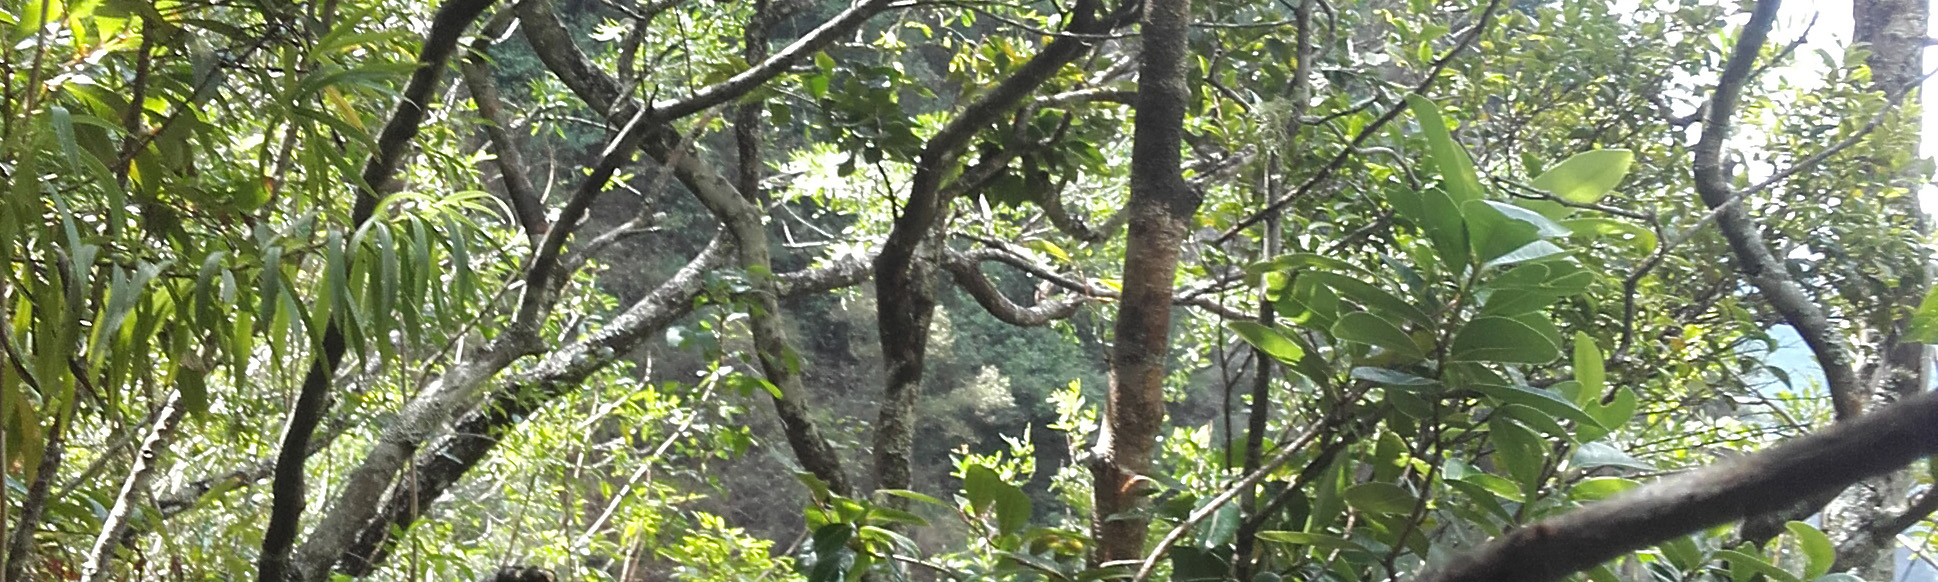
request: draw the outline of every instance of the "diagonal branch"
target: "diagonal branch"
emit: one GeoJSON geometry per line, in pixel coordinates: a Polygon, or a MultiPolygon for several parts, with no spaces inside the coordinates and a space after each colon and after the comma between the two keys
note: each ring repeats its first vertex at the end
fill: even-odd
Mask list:
{"type": "Polygon", "coordinates": [[[1713,94],[1700,138],[1695,148],[1694,174],[1695,188],[1705,204],[1718,212],[1717,223],[1737,259],[1738,268],[1806,342],[1824,370],[1836,417],[1843,421],[1861,413],[1864,394],[1850,349],[1823,311],[1788,274],[1784,266],[1765,244],[1758,226],[1736,198],[1723,165],[1722,149],[1731,132],[1731,120],[1739,104],[1740,96],[1754,69],[1754,62],[1775,19],[1779,0],[1761,0],[1740,35],[1713,94]]]}
{"type": "MultiPolygon", "coordinates": [[[[305,461],[313,434],[330,405],[330,376],[338,366],[347,348],[342,327],[333,319],[326,324],[320,353],[312,359],[285,427],[272,486],[272,507],[258,559],[259,582],[285,582],[294,576],[290,555],[299,531],[306,490],[304,485],[305,461]]],[[[377,188],[397,173],[408,145],[418,132],[442,76],[443,70],[464,32],[493,0],[447,0],[435,12],[414,71],[391,117],[379,134],[376,148],[363,171],[353,208],[351,230],[361,228],[373,215],[379,202],[377,188]]]]}
{"type": "Polygon", "coordinates": [[[1672,477],[1513,531],[1457,558],[1418,579],[1423,582],[1546,582],[1585,570],[1635,550],[1697,530],[1786,507],[1796,501],[1835,492],[1865,478],[1900,469],[1919,458],[1938,453],[1938,393],[1927,393],[1878,411],[1839,423],[1817,433],[1794,439],[1767,450],[1672,477]]]}
{"type": "Polygon", "coordinates": [[[482,125],[517,221],[533,244],[542,241],[548,228],[541,196],[537,192],[525,171],[526,166],[520,148],[510,133],[510,125],[495,83],[486,65],[489,50],[495,38],[504,34],[515,20],[516,10],[506,9],[494,16],[472,43],[469,56],[460,63],[460,72],[483,121],[482,125]]]}

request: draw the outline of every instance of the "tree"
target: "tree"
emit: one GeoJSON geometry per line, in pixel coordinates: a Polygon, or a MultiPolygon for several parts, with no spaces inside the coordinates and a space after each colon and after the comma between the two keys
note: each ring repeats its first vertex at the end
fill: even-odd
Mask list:
{"type": "Polygon", "coordinates": [[[7,579],[355,578],[876,579],[1557,579],[1817,578],[1835,571],[1883,578],[1895,539],[1920,543],[1937,496],[1921,493],[1935,412],[1921,372],[1938,310],[1928,296],[1928,231],[1912,194],[1930,171],[1914,154],[1923,12],[1904,2],[1856,2],[1856,45],[1842,54],[1803,55],[1775,3],[1690,2],[1616,15],[1602,2],[1137,3],[449,1],[433,6],[362,1],[301,4],[24,2],[0,11],[9,42],[0,54],[0,428],[7,579]],[[1801,356],[1825,372],[1820,387],[1789,362],[1801,356]],[[1777,346],[1793,332],[1810,353],[1777,346]]]}

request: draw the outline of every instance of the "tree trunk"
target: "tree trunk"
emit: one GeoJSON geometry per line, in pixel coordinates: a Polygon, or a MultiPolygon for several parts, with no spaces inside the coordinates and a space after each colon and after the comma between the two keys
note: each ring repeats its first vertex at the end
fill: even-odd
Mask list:
{"type": "MultiPolygon", "coordinates": [[[[1823,523],[1835,539],[1841,540],[1836,567],[1868,579],[1895,580],[1895,547],[1897,514],[1903,513],[1914,478],[1909,470],[1900,470],[1858,483],[1826,509],[1823,523]]],[[[1929,18],[1927,0],[1853,0],[1854,42],[1869,44],[1871,52],[1866,61],[1871,70],[1872,90],[1889,93],[1906,90],[1923,79],[1923,51],[1929,18]]],[[[1928,264],[1921,260],[1900,267],[1901,278],[1870,319],[1884,337],[1877,347],[1872,376],[1874,389],[1865,406],[1871,411],[1923,390],[1929,381],[1927,345],[1901,340],[1908,318],[1899,317],[1917,306],[1930,287],[1928,264]]],[[[1909,192],[1893,200],[1890,221],[1927,234],[1930,229],[1916,194],[1925,177],[1917,170],[1900,170],[1884,187],[1888,189],[1904,188],[1909,192]]],[[[1903,113],[1894,122],[1913,129],[1920,126],[1919,114],[1903,113]]],[[[1902,112],[1917,112],[1917,95],[1911,95],[1902,103],[1902,112]]],[[[1905,145],[1915,150],[1919,145],[1915,140],[1905,145]]]]}
{"type": "Polygon", "coordinates": [[[1189,97],[1184,71],[1191,0],[1150,0],[1145,7],[1141,29],[1142,43],[1128,207],[1129,221],[1122,294],[1115,328],[1106,418],[1093,462],[1095,559],[1102,563],[1141,559],[1149,518],[1137,514],[1148,498],[1139,491],[1154,458],[1156,437],[1164,422],[1163,383],[1169,349],[1173,287],[1182,243],[1202,199],[1181,177],[1183,120],[1189,97]]]}

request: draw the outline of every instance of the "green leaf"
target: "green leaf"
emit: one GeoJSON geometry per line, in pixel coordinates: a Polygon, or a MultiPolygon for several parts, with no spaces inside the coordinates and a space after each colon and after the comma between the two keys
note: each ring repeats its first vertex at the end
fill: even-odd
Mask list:
{"type": "Polygon", "coordinates": [[[1774,565],[1760,557],[1741,551],[1728,549],[1714,551],[1714,557],[1727,561],[1733,566],[1743,567],[1766,576],[1780,582],[1803,582],[1800,578],[1774,565]]]}
{"type": "Polygon", "coordinates": [[[1570,489],[1570,497],[1577,501],[1595,501],[1608,498],[1639,486],[1639,482],[1630,479],[1618,477],[1591,477],[1576,483],[1570,489]]]}
{"type": "Polygon", "coordinates": [[[1259,275],[1270,272],[1296,272],[1307,271],[1315,267],[1337,271],[1364,272],[1362,268],[1354,264],[1337,258],[1308,253],[1295,253],[1283,255],[1248,265],[1245,272],[1249,275],[1259,275]]]}
{"type": "Polygon", "coordinates": [[[1027,526],[1032,514],[1032,501],[1019,487],[1005,483],[1006,487],[999,491],[995,500],[998,527],[1000,532],[1006,534],[1019,532],[1027,526]]]}
{"type": "Polygon", "coordinates": [[[817,528],[813,534],[812,539],[815,561],[810,570],[808,578],[810,582],[841,582],[845,580],[847,572],[854,560],[854,553],[846,546],[855,533],[855,528],[847,523],[831,523],[817,528]]]}
{"type": "Polygon", "coordinates": [[[1542,312],[1559,299],[1558,295],[1543,291],[1523,289],[1495,289],[1488,292],[1481,311],[1481,315],[1493,315],[1511,317],[1525,314],[1542,312]]]}
{"type": "Polygon", "coordinates": [[[1483,266],[1488,267],[1507,265],[1541,259],[1564,253],[1565,250],[1547,241],[1535,241],[1488,260],[1483,266]]]}
{"type": "Polygon", "coordinates": [[[999,530],[1005,534],[1021,530],[1027,524],[1031,514],[1031,501],[1021,489],[1004,481],[990,468],[980,465],[972,465],[966,470],[964,478],[964,491],[971,504],[971,512],[980,515],[994,507],[999,530]]]}
{"type": "Polygon", "coordinates": [[[1390,369],[1370,367],[1355,367],[1350,372],[1351,377],[1392,386],[1408,386],[1412,387],[1437,385],[1438,381],[1390,369]]]}
{"type": "Polygon", "coordinates": [[[1813,579],[1826,575],[1835,562],[1835,547],[1824,532],[1806,523],[1798,521],[1790,521],[1784,525],[1796,539],[1801,550],[1807,558],[1804,577],[1813,579]]]}
{"type": "Polygon", "coordinates": [[[1471,387],[1494,399],[1506,404],[1516,404],[1532,408],[1552,417],[1565,418],[1575,422],[1579,426],[1600,426],[1599,420],[1563,397],[1547,390],[1518,385],[1498,385],[1476,384],[1471,387]]]}
{"type": "Polygon", "coordinates": [[[1360,343],[1378,347],[1391,351],[1409,360],[1417,360],[1424,357],[1424,353],[1409,336],[1392,323],[1381,317],[1365,312],[1353,312],[1342,316],[1331,328],[1332,335],[1341,340],[1360,343]]]}
{"type": "Polygon", "coordinates": [[[1537,212],[1516,205],[1489,200],[1483,202],[1510,220],[1516,220],[1527,223],[1535,227],[1537,235],[1543,238],[1555,238],[1568,236],[1574,232],[1537,212]]]}
{"type": "Polygon", "coordinates": [[[1218,508],[1213,514],[1210,521],[1203,527],[1199,542],[1200,547],[1207,550],[1230,543],[1233,539],[1242,519],[1242,515],[1237,504],[1227,503],[1218,508]]]}
{"type": "Polygon", "coordinates": [[[1227,327],[1257,349],[1281,362],[1289,364],[1296,363],[1304,357],[1304,350],[1296,343],[1269,326],[1249,321],[1233,321],[1227,323],[1227,327]]]}
{"type": "Polygon", "coordinates": [[[1344,501],[1350,507],[1365,513],[1378,514],[1410,514],[1418,502],[1418,498],[1410,492],[1396,484],[1381,482],[1370,482],[1354,486],[1344,491],[1344,501]]]}
{"type": "MultiPolygon", "coordinates": [[[[1512,514],[1499,503],[1496,492],[1472,479],[1465,478],[1458,480],[1449,480],[1445,481],[1448,485],[1464,494],[1472,501],[1478,504],[1490,514],[1506,522],[1513,522],[1512,514]]],[[[1507,488],[1511,494],[1505,497],[1511,500],[1520,500],[1519,494],[1509,482],[1507,488]]],[[[1496,481],[1505,481],[1499,478],[1489,475],[1480,474],[1469,477],[1490,477],[1496,481]]]]}
{"type": "Polygon", "coordinates": [[[1333,288],[1344,298],[1355,302],[1369,309],[1397,316],[1423,326],[1431,326],[1434,322],[1431,317],[1419,308],[1375,285],[1364,281],[1332,273],[1312,272],[1302,276],[1315,277],[1322,283],[1333,288]]]}
{"type": "Polygon", "coordinates": [[[1321,533],[1282,531],[1263,531],[1256,534],[1259,539],[1271,542],[1296,545],[1301,545],[1326,550],[1332,550],[1366,552],[1367,548],[1345,538],[1321,533]]]}
{"type": "Polygon", "coordinates": [[[1934,286],[1923,299],[1908,322],[1905,337],[1906,341],[1921,343],[1938,343],[1938,286],[1934,286]]]}
{"type": "Polygon", "coordinates": [[[1628,173],[1634,158],[1633,152],[1622,149],[1606,149],[1577,153],[1535,178],[1531,183],[1533,187],[1547,191],[1562,199],[1577,203],[1586,204],[1597,202],[1616,187],[1628,173]]]}
{"type": "Polygon", "coordinates": [[[1452,343],[1450,357],[1452,361],[1544,364],[1560,357],[1560,348],[1543,331],[1520,320],[1497,316],[1483,316],[1467,323],[1457,333],[1452,343]]]}
{"type": "Polygon", "coordinates": [[[1591,240],[1605,238],[1623,246],[1632,252],[1647,253],[1655,249],[1658,241],[1656,235],[1646,227],[1620,219],[1596,217],[1562,220],[1560,224],[1574,234],[1591,240]]]}
{"type": "Polygon", "coordinates": [[[1508,404],[1500,407],[1496,413],[1517,421],[1530,428],[1558,440],[1569,442],[1574,440],[1573,434],[1552,415],[1522,404],[1508,404]]]}
{"type": "Polygon", "coordinates": [[[1429,144],[1429,159],[1440,174],[1449,195],[1459,204],[1484,198],[1484,192],[1471,158],[1463,147],[1453,140],[1445,120],[1438,105],[1424,96],[1410,94],[1407,98],[1410,108],[1418,120],[1422,131],[1429,144]]]}
{"type": "Polygon", "coordinates": [[[1657,467],[1641,461],[1613,446],[1602,442],[1590,442],[1582,445],[1575,452],[1570,462],[1573,467],[1584,469],[1607,467],[1620,467],[1653,472],[1657,467]]]}
{"type": "Polygon", "coordinates": [[[1588,412],[1598,420],[1601,426],[1612,431],[1626,424],[1633,418],[1638,406],[1637,398],[1633,391],[1626,386],[1617,391],[1613,400],[1606,405],[1596,406],[1591,406],[1588,412]]]}
{"type": "Polygon", "coordinates": [[[1470,228],[1460,211],[1462,205],[1444,190],[1436,188],[1422,193],[1423,212],[1425,216],[1420,226],[1428,235],[1437,253],[1446,264],[1457,267],[1467,265],[1473,253],[1468,232],[1470,228]]]}
{"type": "Polygon", "coordinates": [[[878,493],[912,500],[941,507],[948,507],[948,505],[939,499],[928,495],[913,491],[900,489],[882,489],[875,491],[878,493]]]}
{"type": "Polygon", "coordinates": [[[1525,426],[1499,415],[1489,419],[1488,426],[1495,449],[1495,458],[1519,484],[1528,499],[1534,498],[1542,480],[1547,454],[1546,443],[1525,426]]]}
{"type": "Polygon", "coordinates": [[[1574,378],[1580,384],[1580,395],[1576,401],[1576,405],[1587,405],[1591,402],[1597,402],[1606,389],[1606,375],[1603,356],[1593,338],[1585,333],[1577,331],[1574,338],[1572,361],[1574,378]]]}

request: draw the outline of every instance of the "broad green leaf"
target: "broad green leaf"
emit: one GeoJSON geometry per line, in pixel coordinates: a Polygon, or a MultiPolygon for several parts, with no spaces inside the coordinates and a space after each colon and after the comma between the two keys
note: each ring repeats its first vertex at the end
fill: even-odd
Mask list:
{"type": "Polygon", "coordinates": [[[1474,258],[1479,262],[1486,263],[1541,239],[1538,228],[1530,223],[1510,218],[1485,201],[1474,200],[1460,205],[1457,209],[1466,226],[1466,236],[1474,258]]]}
{"type": "Polygon", "coordinates": [[[1576,483],[1570,489],[1570,497],[1577,501],[1595,501],[1608,498],[1620,493],[1638,487],[1639,483],[1630,479],[1618,477],[1591,477],[1576,483]]]}
{"type": "Polygon", "coordinates": [[[1404,358],[1417,361],[1425,355],[1411,338],[1391,322],[1381,317],[1365,312],[1353,312],[1342,316],[1331,328],[1332,335],[1340,340],[1361,343],[1386,349],[1404,358]]]}
{"type": "Polygon", "coordinates": [[[1572,360],[1574,379],[1580,384],[1580,394],[1575,404],[1584,406],[1597,401],[1605,391],[1606,375],[1603,356],[1593,338],[1585,333],[1577,331],[1574,338],[1572,360]]]}
{"type": "Polygon", "coordinates": [[[1296,343],[1271,327],[1250,321],[1233,321],[1227,323],[1227,327],[1257,349],[1277,360],[1288,364],[1295,363],[1304,357],[1304,350],[1296,343]]]}
{"type": "Polygon", "coordinates": [[[1488,292],[1480,314],[1511,317],[1531,313],[1541,312],[1560,299],[1558,295],[1543,291],[1524,289],[1495,289],[1488,292]]]}
{"type": "Polygon", "coordinates": [[[1488,420],[1488,426],[1495,449],[1494,455],[1497,463],[1505,468],[1529,499],[1533,498],[1541,483],[1548,450],[1544,440],[1519,423],[1498,415],[1488,420]]]}
{"type": "Polygon", "coordinates": [[[1574,454],[1569,464],[1576,468],[1587,469],[1605,467],[1617,467],[1648,471],[1656,470],[1655,466],[1641,461],[1623,451],[1603,442],[1589,442],[1581,445],[1574,454]]]}
{"type": "Polygon", "coordinates": [[[1451,361],[1544,364],[1560,357],[1560,348],[1543,331],[1519,320],[1496,316],[1483,316],[1467,323],[1457,333],[1452,343],[1450,357],[1451,361]]]}
{"type": "Polygon", "coordinates": [[[1350,540],[1329,534],[1305,532],[1281,531],[1263,531],[1256,534],[1259,539],[1271,542],[1296,545],[1301,545],[1326,550],[1332,550],[1366,552],[1366,548],[1350,540]]]}
{"type": "Polygon", "coordinates": [[[997,491],[1005,484],[1001,479],[992,469],[981,465],[971,465],[965,469],[963,480],[964,493],[970,504],[971,513],[981,514],[989,509],[997,496],[997,491]]]}
{"type": "Polygon", "coordinates": [[[1458,203],[1483,199],[1485,195],[1471,158],[1465,149],[1453,140],[1447,124],[1438,105],[1426,97],[1418,95],[1408,95],[1407,100],[1429,144],[1429,160],[1441,176],[1449,195],[1458,203]]]}
{"type": "Polygon", "coordinates": [[[1208,550],[1227,544],[1231,542],[1242,520],[1242,515],[1237,504],[1227,503],[1215,510],[1211,518],[1203,527],[1199,537],[1199,547],[1208,550]]]}
{"type": "Polygon", "coordinates": [[[1934,286],[1923,299],[1908,322],[1905,337],[1907,341],[1922,343],[1938,343],[1938,286],[1934,286]]]}
{"type": "Polygon", "coordinates": [[[1419,308],[1373,284],[1346,276],[1322,272],[1313,272],[1303,275],[1307,277],[1317,277],[1320,282],[1335,289],[1341,297],[1358,303],[1366,308],[1398,316],[1422,326],[1429,326],[1434,323],[1433,319],[1419,308]]]}
{"type": "Polygon", "coordinates": [[[1344,511],[1345,505],[1343,497],[1340,493],[1346,486],[1345,482],[1350,478],[1345,469],[1352,464],[1348,457],[1334,460],[1319,479],[1313,491],[1312,508],[1308,516],[1307,530],[1323,530],[1331,526],[1344,511]]]}
{"type": "Polygon", "coordinates": [[[810,582],[841,582],[845,580],[847,572],[854,560],[854,553],[846,545],[856,532],[853,526],[847,523],[831,523],[817,528],[812,537],[812,545],[815,561],[810,569],[808,578],[810,582]]]}
{"type": "Polygon", "coordinates": [[[1647,253],[1655,249],[1658,241],[1656,235],[1646,227],[1620,219],[1599,217],[1586,217],[1560,221],[1561,226],[1569,229],[1573,234],[1590,239],[1607,239],[1627,248],[1630,252],[1647,253]]]}
{"type": "Polygon", "coordinates": [[[1373,470],[1373,481],[1390,482],[1396,479],[1405,467],[1408,446],[1398,435],[1389,430],[1379,432],[1371,462],[1373,470]]]}
{"type": "Polygon", "coordinates": [[[1027,526],[1032,514],[1032,500],[1018,487],[1004,482],[1004,487],[998,491],[995,499],[996,513],[999,532],[1006,534],[1019,532],[1027,526]]]}
{"type": "Polygon", "coordinates": [[[1295,272],[1307,271],[1315,267],[1336,271],[1358,272],[1365,273],[1364,269],[1354,264],[1337,258],[1308,253],[1296,253],[1283,255],[1251,264],[1246,267],[1247,274],[1258,275],[1270,272],[1290,271],[1295,272]]]}
{"type": "Polygon", "coordinates": [[[1393,386],[1429,386],[1436,385],[1438,381],[1390,369],[1370,367],[1357,367],[1350,371],[1351,377],[1393,386]]]}
{"type": "MultiPolygon", "coordinates": [[[[1496,492],[1482,485],[1477,481],[1469,479],[1451,480],[1444,481],[1453,488],[1459,491],[1490,514],[1504,522],[1512,522],[1513,518],[1511,513],[1498,501],[1496,492]]],[[[1518,501],[1520,497],[1517,491],[1513,491],[1513,495],[1505,496],[1509,499],[1518,501]]],[[[1497,477],[1482,474],[1474,477],[1493,477],[1494,480],[1503,481],[1497,477]]],[[[1513,488],[1510,483],[1508,488],[1511,492],[1513,488]]]]}
{"type": "Polygon", "coordinates": [[[1632,152],[1622,149],[1603,149],[1575,154],[1532,180],[1531,185],[1568,201],[1585,204],[1597,202],[1618,185],[1627,174],[1634,159],[1632,152]]]}
{"type": "Polygon", "coordinates": [[[1629,387],[1622,387],[1616,393],[1612,401],[1605,405],[1591,405],[1588,412],[1600,422],[1601,426],[1612,431],[1626,424],[1633,418],[1638,406],[1636,394],[1629,387]]]}
{"type": "Polygon", "coordinates": [[[1470,243],[1469,226],[1461,213],[1461,204],[1444,189],[1438,188],[1421,193],[1424,218],[1420,226],[1427,234],[1437,253],[1446,264],[1458,267],[1467,265],[1472,258],[1473,250],[1470,243]]]}
{"type": "Polygon", "coordinates": [[[1473,484],[1501,498],[1520,503],[1525,502],[1528,498],[1522,487],[1515,482],[1497,475],[1482,473],[1469,476],[1461,481],[1473,484]]]}
{"type": "Polygon", "coordinates": [[[1353,486],[1345,491],[1344,500],[1348,506],[1365,513],[1378,514],[1406,514],[1411,513],[1419,500],[1417,496],[1396,484],[1381,482],[1370,482],[1353,486]]]}
{"type": "Polygon", "coordinates": [[[939,499],[931,496],[910,490],[898,489],[882,489],[875,491],[878,493],[899,497],[941,507],[947,507],[948,505],[939,499]]]}
{"type": "Polygon", "coordinates": [[[1738,550],[1722,549],[1714,551],[1714,557],[1720,559],[1728,561],[1732,566],[1745,568],[1756,573],[1762,574],[1779,582],[1803,582],[1800,578],[1760,557],[1738,550]]]}
{"type": "Polygon", "coordinates": [[[1833,565],[1835,558],[1835,546],[1824,532],[1806,523],[1798,521],[1790,521],[1785,524],[1787,529],[1795,538],[1801,550],[1808,559],[1803,578],[1817,578],[1826,575],[1833,565]]]}
{"type": "Polygon", "coordinates": [[[1507,404],[1502,406],[1497,410],[1497,414],[1513,419],[1534,430],[1562,442],[1572,442],[1574,438],[1572,432],[1560,423],[1554,416],[1531,407],[1519,404],[1507,404]]]}
{"type": "Polygon", "coordinates": [[[1473,388],[1494,399],[1503,403],[1524,405],[1540,411],[1551,417],[1568,419],[1580,426],[1600,426],[1599,420],[1565,398],[1548,390],[1518,385],[1494,385],[1476,384],[1473,388]]]}
{"type": "Polygon", "coordinates": [[[1550,242],[1543,240],[1530,243],[1488,260],[1483,267],[1494,267],[1542,259],[1565,253],[1566,251],[1550,242]]]}
{"type": "Polygon", "coordinates": [[[990,468],[980,465],[972,465],[966,470],[964,480],[964,491],[971,503],[971,511],[980,515],[994,507],[999,529],[1004,533],[1012,533],[1025,527],[1031,514],[1031,501],[1021,489],[1004,481],[990,468]]]}
{"type": "Polygon", "coordinates": [[[1538,213],[1516,205],[1495,201],[1481,201],[1511,220],[1516,220],[1527,223],[1535,227],[1537,235],[1544,239],[1569,236],[1573,232],[1564,226],[1538,213]]]}

